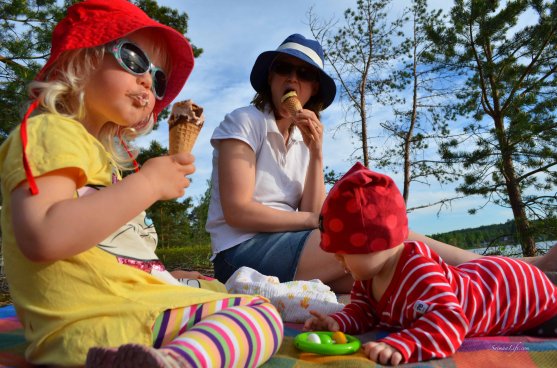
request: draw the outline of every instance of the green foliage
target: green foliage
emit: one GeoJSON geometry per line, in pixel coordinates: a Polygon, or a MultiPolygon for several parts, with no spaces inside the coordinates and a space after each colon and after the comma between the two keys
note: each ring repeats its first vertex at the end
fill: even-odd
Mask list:
{"type": "Polygon", "coordinates": [[[211,247],[209,243],[204,243],[206,244],[192,245],[184,247],[166,248],[158,248],[156,252],[158,256],[168,270],[182,269],[185,270],[196,270],[202,273],[207,274],[213,267],[210,261],[211,247]]]}
{"type": "MultiPolygon", "coordinates": [[[[26,86],[34,77],[43,65],[50,54],[50,46],[51,34],[54,27],[65,15],[67,7],[80,0],[65,0],[61,6],[57,0],[12,0],[0,2],[0,112],[0,144],[4,141],[11,130],[20,123],[22,110],[27,100],[26,86]]],[[[159,6],[155,0],[136,0],[132,1],[141,8],[154,19],[162,23],[167,24],[185,34],[188,28],[188,15],[167,7],[159,6]]],[[[196,57],[202,53],[202,49],[192,45],[196,57]]],[[[169,113],[167,109],[159,115],[159,120],[167,117],[169,113]]]]}
{"type": "MultiPolygon", "coordinates": [[[[194,205],[192,197],[187,197],[181,200],[158,201],[146,210],[147,215],[153,222],[157,231],[159,243],[158,248],[180,247],[192,245],[207,244],[210,242],[209,234],[205,230],[205,224],[207,219],[208,207],[210,199],[210,186],[208,183],[208,188],[198,204],[194,205]]],[[[156,141],[152,141],[148,149],[141,149],[140,153],[137,160],[140,165],[151,158],[168,154],[167,148],[163,147],[156,141]]]]}
{"type": "MultiPolygon", "coordinates": [[[[21,111],[27,99],[26,86],[34,77],[49,56],[51,34],[54,27],[65,15],[67,7],[79,0],[65,0],[63,4],[55,0],[28,1],[24,0],[0,1],[0,112],[0,144],[4,141],[9,133],[21,120],[21,111]]],[[[207,243],[209,238],[204,229],[209,197],[208,191],[198,207],[193,204],[192,198],[185,198],[180,201],[175,200],[155,203],[146,213],[153,220],[159,236],[159,244],[161,248],[207,243]]],[[[188,28],[188,15],[170,7],[159,6],[155,0],[136,0],[132,1],[141,8],[154,19],[170,26],[185,34],[188,28]]],[[[157,142],[152,142],[149,148],[140,152],[137,162],[145,162],[148,158],[167,154],[167,150],[157,142]]],[[[193,46],[195,56],[199,56],[203,50],[193,46]]],[[[158,116],[163,120],[168,114],[168,109],[158,116]]]]}
{"type": "MultiPolygon", "coordinates": [[[[50,49],[50,37],[53,27],[63,16],[63,8],[57,5],[56,0],[31,1],[19,0],[0,2],[0,112],[0,144],[4,141],[9,133],[19,122],[21,117],[20,110],[27,98],[26,87],[27,83],[32,80],[49,55],[50,49]]],[[[64,6],[71,5],[72,1],[66,1],[64,6]]]]}
{"type": "MultiPolygon", "coordinates": [[[[490,248],[489,254],[502,254],[499,249],[508,245],[515,245],[519,243],[516,226],[514,220],[510,220],[502,224],[495,224],[471,228],[462,229],[454,231],[429,235],[431,237],[435,239],[446,243],[451,244],[463,249],[483,248],[485,247],[490,248]]],[[[532,224],[534,235],[535,242],[552,241],[557,239],[557,218],[548,218],[548,219],[533,221],[532,224]]]]}
{"type": "Polygon", "coordinates": [[[496,1],[458,0],[451,11],[450,26],[435,28],[436,47],[444,53],[445,62],[452,68],[466,73],[456,100],[449,110],[453,116],[469,117],[469,121],[462,129],[462,138],[443,143],[439,151],[446,160],[457,167],[464,179],[457,188],[458,192],[468,195],[479,195],[498,205],[512,208],[517,226],[518,238],[525,248],[533,248],[533,233],[528,219],[555,217],[556,195],[549,195],[557,183],[557,128],[555,116],[557,109],[557,21],[557,3],[521,0],[502,3],[496,1]],[[518,19],[527,17],[533,24],[520,27],[518,19]]]}
{"type": "Polygon", "coordinates": [[[372,105],[377,102],[389,104],[399,101],[399,96],[392,91],[396,87],[388,74],[383,71],[389,70],[389,65],[399,56],[400,50],[393,46],[393,38],[400,34],[401,25],[403,20],[400,18],[390,22],[387,16],[392,0],[357,0],[355,9],[347,9],[344,14],[344,25],[336,29],[329,24],[322,24],[310,11],[310,28],[315,38],[321,41],[324,46],[326,58],[332,66],[342,88],[339,90],[341,99],[346,103],[351,116],[338,127],[346,127],[357,139],[357,152],[352,159],[363,161],[361,162],[368,167],[374,148],[369,146],[368,127],[368,122],[371,112],[372,105]]]}

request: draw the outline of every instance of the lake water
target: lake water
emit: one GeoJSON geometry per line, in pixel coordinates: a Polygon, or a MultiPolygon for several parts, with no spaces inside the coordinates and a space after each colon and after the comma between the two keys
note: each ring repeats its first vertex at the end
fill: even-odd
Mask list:
{"type": "MultiPolygon", "coordinates": [[[[522,250],[520,245],[509,245],[504,247],[503,255],[510,256],[522,256],[522,250]]],[[[540,250],[546,251],[554,245],[557,241],[553,240],[554,241],[548,241],[540,242],[536,243],[536,247],[540,250]]],[[[492,247],[488,248],[482,248],[468,249],[477,254],[484,254],[487,249],[493,250],[497,250],[497,247],[492,247]]]]}

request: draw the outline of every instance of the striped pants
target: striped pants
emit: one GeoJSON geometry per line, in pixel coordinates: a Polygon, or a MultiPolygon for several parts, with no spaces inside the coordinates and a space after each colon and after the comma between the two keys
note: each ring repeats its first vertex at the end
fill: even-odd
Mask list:
{"type": "Polygon", "coordinates": [[[153,347],[169,349],[180,355],[193,367],[256,367],[267,361],[279,348],[283,338],[283,326],[281,318],[275,307],[259,298],[251,298],[236,297],[183,308],[167,310],[158,317],[153,326],[153,347]]]}

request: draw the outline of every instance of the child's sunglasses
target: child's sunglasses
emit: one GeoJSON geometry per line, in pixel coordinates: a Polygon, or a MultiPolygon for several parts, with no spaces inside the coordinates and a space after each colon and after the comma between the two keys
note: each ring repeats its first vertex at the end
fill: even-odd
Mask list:
{"type": "Polygon", "coordinates": [[[284,76],[288,76],[295,70],[297,77],[301,80],[310,82],[317,81],[319,77],[317,71],[311,67],[307,66],[302,66],[294,65],[290,63],[283,61],[278,60],[273,63],[270,70],[279,75],[284,76]]]}
{"type": "Polygon", "coordinates": [[[113,55],[121,67],[128,72],[135,75],[142,75],[150,71],[152,80],[152,89],[156,99],[162,100],[165,94],[167,85],[167,79],[165,74],[162,69],[155,66],[150,60],[144,51],[136,44],[129,40],[122,38],[108,45],[107,48],[113,55]]]}

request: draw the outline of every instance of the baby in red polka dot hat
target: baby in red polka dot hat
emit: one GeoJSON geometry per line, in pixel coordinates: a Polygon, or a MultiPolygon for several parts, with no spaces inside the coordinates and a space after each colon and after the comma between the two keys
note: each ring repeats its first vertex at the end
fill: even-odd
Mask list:
{"type": "Polygon", "coordinates": [[[355,280],[350,302],[342,311],[328,315],[311,310],[312,317],[305,322],[303,330],[327,330],[358,334],[377,328],[394,331],[385,337],[363,345],[364,352],[370,359],[382,364],[396,364],[423,361],[450,356],[460,347],[465,337],[520,334],[557,337],[557,290],[550,280],[536,267],[516,259],[492,256],[480,258],[454,267],[447,264],[423,242],[407,241],[408,222],[404,200],[392,179],[385,175],[373,172],[357,162],[332,188],[323,205],[320,224],[322,249],[334,255],[355,280]]]}

